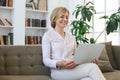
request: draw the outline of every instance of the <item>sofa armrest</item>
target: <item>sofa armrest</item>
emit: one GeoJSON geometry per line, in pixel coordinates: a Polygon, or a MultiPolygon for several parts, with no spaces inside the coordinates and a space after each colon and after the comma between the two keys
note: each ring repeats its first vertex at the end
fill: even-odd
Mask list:
{"type": "Polygon", "coordinates": [[[112,46],[114,57],[115,57],[115,61],[117,65],[117,69],[119,69],[120,71],[120,46],[116,45],[114,45],[112,46]]]}

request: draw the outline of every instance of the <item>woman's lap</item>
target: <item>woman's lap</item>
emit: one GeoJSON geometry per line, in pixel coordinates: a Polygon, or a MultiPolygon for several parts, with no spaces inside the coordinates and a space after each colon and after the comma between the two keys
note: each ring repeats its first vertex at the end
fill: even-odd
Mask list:
{"type": "Polygon", "coordinates": [[[60,79],[65,80],[67,79],[68,80],[68,79],[71,80],[79,80],[85,77],[87,78],[89,75],[90,69],[91,71],[92,66],[93,66],[97,65],[93,63],[85,63],[87,64],[82,64],[77,66],[73,69],[60,69],[62,70],[52,69],[51,72],[51,76],[53,79],[62,80],[60,79]]]}

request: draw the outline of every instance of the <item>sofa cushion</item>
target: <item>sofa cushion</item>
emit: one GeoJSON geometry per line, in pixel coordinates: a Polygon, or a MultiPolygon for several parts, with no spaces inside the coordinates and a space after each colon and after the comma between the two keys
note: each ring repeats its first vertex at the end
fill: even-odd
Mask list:
{"type": "Polygon", "coordinates": [[[118,70],[113,71],[115,72],[111,72],[103,73],[106,79],[109,80],[120,80],[120,71],[118,70]]]}
{"type": "Polygon", "coordinates": [[[7,74],[8,75],[50,75],[50,69],[44,66],[42,60],[42,51],[41,46],[34,45],[36,46],[31,45],[21,46],[23,45],[17,46],[17,45],[15,46],[0,46],[0,74],[3,75],[7,74]]]}
{"type": "Polygon", "coordinates": [[[117,65],[116,65],[114,56],[112,48],[112,41],[108,41],[110,42],[106,42],[102,43],[105,44],[107,53],[108,56],[111,64],[113,68],[117,68],[117,65]]]}
{"type": "Polygon", "coordinates": [[[98,66],[99,66],[102,72],[109,72],[114,71],[114,70],[111,65],[106,51],[106,48],[104,48],[99,58],[99,62],[98,66]]]}

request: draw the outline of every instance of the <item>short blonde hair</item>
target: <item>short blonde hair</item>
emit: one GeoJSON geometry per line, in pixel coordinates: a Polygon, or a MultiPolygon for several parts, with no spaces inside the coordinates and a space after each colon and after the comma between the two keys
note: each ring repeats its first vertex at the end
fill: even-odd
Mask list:
{"type": "Polygon", "coordinates": [[[52,12],[50,17],[51,25],[54,29],[56,25],[56,22],[55,24],[56,18],[57,18],[62,15],[66,13],[67,12],[69,16],[69,12],[68,9],[67,9],[64,7],[56,7],[52,12]]]}

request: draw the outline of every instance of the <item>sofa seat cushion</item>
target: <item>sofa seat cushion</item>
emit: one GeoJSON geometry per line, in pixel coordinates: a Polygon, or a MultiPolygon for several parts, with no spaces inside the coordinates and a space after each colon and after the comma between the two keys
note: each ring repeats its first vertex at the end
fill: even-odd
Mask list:
{"type": "Polygon", "coordinates": [[[50,77],[45,75],[20,75],[22,76],[15,75],[11,76],[13,75],[0,75],[0,80],[50,80],[50,77]]]}
{"type": "Polygon", "coordinates": [[[116,70],[113,72],[109,72],[103,73],[107,80],[120,80],[120,70],[116,70]]]}

